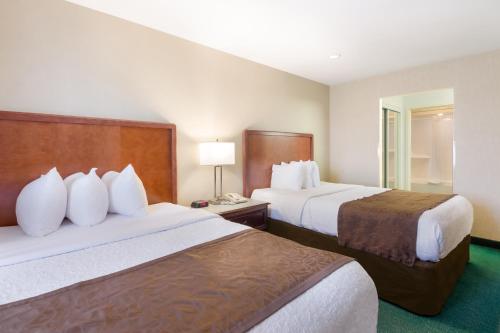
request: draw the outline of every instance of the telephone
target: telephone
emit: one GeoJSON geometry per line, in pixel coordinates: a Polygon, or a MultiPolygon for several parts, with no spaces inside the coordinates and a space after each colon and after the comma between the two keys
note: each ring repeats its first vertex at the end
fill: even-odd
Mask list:
{"type": "Polygon", "coordinates": [[[242,196],[237,193],[226,193],[228,194],[224,194],[222,198],[224,201],[228,201],[235,204],[239,203],[243,203],[248,201],[248,199],[242,196]]]}

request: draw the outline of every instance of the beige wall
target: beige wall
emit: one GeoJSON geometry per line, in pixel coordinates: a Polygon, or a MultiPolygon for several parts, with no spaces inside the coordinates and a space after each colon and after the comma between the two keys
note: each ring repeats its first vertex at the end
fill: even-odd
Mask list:
{"type": "Polygon", "coordinates": [[[456,166],[454,170],[454,191],[468,198],[475,206],[475,222],[472,235],[500,241],[500,50],[491,53],[419,67],[359,81],[330,87],[330,177],[336,181],[374,185],[379,185],[379,163],[378,154],[380,117],[379,110],[379,98],[444,88],[454,88],[455,98],[455,109],[454,118],[456,149],[456,166]]]}
{"type": "Polygon", "coordinates": [[[23,111],[167,122],[176,123],[178,130],[178,178],[180,203],[187,203],[194,199],[210,198],[213,186],[212,168],[198,166],[197,142],[219,138],[236,142],[237,165],[224,168],[224,191],[242,192],[241,133],[246,128],[303,132],[312,132],[315,136],[315,156],[321,166],[323,179],[328,173],[328,128],[329,90],[327,86],[276,70],[119,19],[59,0],[0,1],[0,109],[23,111]]]}

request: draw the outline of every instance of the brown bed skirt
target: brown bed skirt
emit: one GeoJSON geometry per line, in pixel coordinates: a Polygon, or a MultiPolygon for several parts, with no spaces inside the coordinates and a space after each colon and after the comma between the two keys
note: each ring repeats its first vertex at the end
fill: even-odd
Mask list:
{"type": "Polygon", "coordinates": [[[337,237],[323,234],[277,220],[269,219],[267,231],[273,234],[295,241],[304,245],[338,253],[355,258],[369,274],[375,283],[379,297],[384,300],[390,302],[419,315],[436,315],[440,313],[447,299],[451,294],[469,259],[469,253],[470,235],[466,236],[462,242],[444,258],[437,263],[417,260],[412,267],[377,256],[373,254],[340,246],[337,237]]]}

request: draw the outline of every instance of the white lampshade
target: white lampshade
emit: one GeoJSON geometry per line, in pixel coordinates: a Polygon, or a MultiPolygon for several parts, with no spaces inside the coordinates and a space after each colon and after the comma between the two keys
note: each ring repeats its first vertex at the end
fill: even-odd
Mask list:
{"type": "Polygon", "coordinates": [[[208,142],[204,143],[200,143],[199,147],[200,165],[218,166],[221,165],[231,165],[235,164],[235,146],[234,142],[208,142]]]}

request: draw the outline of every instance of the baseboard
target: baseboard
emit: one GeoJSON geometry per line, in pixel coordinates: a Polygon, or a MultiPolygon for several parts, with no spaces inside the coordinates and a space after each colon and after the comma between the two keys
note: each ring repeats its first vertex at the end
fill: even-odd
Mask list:
{"type": "Polygon", "coordinates": [[[493,248],[500,249],[500,241],[491,240],[477,237],[472,236],[471,239],[471,243],[483,246],[491,247],[493,248]]]}

